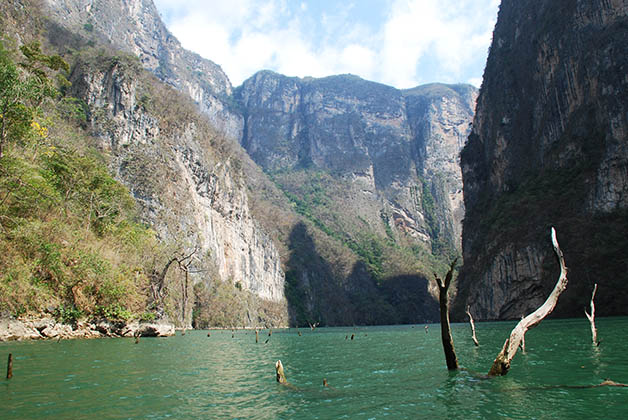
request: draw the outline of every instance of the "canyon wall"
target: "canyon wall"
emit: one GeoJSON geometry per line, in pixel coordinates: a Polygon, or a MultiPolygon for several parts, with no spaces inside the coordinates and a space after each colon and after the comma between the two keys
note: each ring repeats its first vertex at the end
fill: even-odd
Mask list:
{"type": "Polygon", "coordinates": [[[555,226],[569,269],[569,285],[554,313],[560,316],[580,316],[589,299],[594,283],[600,284],[595,301],[600,315],[624,314],[628,290],[626,286],[628,213],[628,103],[626,96],[628,85],[628,3],[624,0],[561,0],[525,1],[504,0],[500,9],[469,141],[462,154],[462,166],[466,212],[463,228],[464,266],[459,279],[455,313],[460,320],[468,304],[475,316],[481,319],[519,318],[542,303],[555,283],[558,270],[549,239],[550,226],[555,226]]]}

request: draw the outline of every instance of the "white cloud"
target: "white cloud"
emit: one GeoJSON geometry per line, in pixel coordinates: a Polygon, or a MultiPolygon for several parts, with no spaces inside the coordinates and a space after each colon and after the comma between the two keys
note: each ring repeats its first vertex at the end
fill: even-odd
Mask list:
{"type": "Polygon", "coordinates": [[[472,85],[479,89],[482,83],[482,77],[473,77],[475,78],[469,78],[471,79],[467,80],[467,83],[472,85]]]}
{"type": "Polygon", "coordinates": [[[480,79],[494,24],[496,8],[499,0],[390,0],[388,9],[381,14],[384,20],[377,29],[355,18],[352,7],[360,7],[360,1],[324,11],[319,17],[310,15],[312,9],[306,0],[294,4],[285,0],[239,0],[221,1],[189,0],[185,2],[174,0],[156,0],[157,5],[164,15],[170,29],[184,46],[221,65],[235,86],[260,69],[271,69],[289,76],[323,76],[342,73],[353,73],[367,79],[405,88],[432,81],[455,82],[480,79]]]}

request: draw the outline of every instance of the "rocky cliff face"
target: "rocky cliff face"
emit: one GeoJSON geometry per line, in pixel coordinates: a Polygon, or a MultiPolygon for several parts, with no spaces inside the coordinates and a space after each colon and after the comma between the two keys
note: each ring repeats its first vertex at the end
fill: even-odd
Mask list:
{"type": "MultiPolygon", "coordinates": [[[[83,55],[73,68],[71,78],[73,95],[84,100],[88,107],[89,120],[104,149],[112,154],[111,168],[128,187],[140,205],[144,220],[156,230],[160,238],[178,248],[174,252],[189,253],[197,248],[190,271],[190,283],[210,285],[219,281],[231,284],[277,306],[279,315],[283,306],[285,312],[284,277],[278,253],[272,241],[253,219],[249,211],[248,198],[241,167],[244,154],[206,123],[187,99],[144,74],[139,64],[131,58],[96,55],[83,55]]],[[[286,323],[286,318],[267,319],[258,312],[258,305],[251,305],[247,310],[248,319],[241,319],[237,324],[286,323]]],[[[190,310],[186,317],[186,324],[192,319],[190,310]]]]}
{"type": "Polygon", "coordinates": [[[426,279],[435,271],[442,271],[448,261],[460,248],[461,219],[464,213],[461,176],[458,155],[468,136],[477,93],[472,86],[432,84],[404,91],[348,75],[314,79],[290,78],[264,70],[249,79],[234,92],[245,120],[242,145],[285,194],[298,214],[312,224],[295,226],[288,236],[287,293],[293,317],[304,322],[304,318],[319,319],[328,324],[357,323],[408,323],[436,319],[435,305],[428,293],[434,287],[426,279]]]}
{"type": "Polygon", "coordinates": [[[339,197],[353,217],[357,215],[370,223],[375,230],[384,233],[380,215],[384,218],[385,224],[428,245],[438,240],[459,247],[461,218],[463,213],[461,175],[457,156],[467,137],[477,94],[472,86],[429,85],[406,91],[402,91],[348,75],[316,79],[289,78],[264,70],[247,80],[236,92],[236,98],[241,102],[245,120],[245,128],[242,143],[253,159],[267,171],[281,178],[287,173],[305,170],[321,170],[344,183],[345,197],[339,197]],[[433,202],[427,203],[426,196],[434,197],[433,202]]]}
{"type": "Polygon", "coordinates": [[[555,225],[570,271],[570,283],[556,310],[559,315],[579,315],[588,303],[593,283],[599,283],[597,306],[602,314],[624,314],[627,291],[625,284],[628,193],[628,104],[626,100],[628,55],[628,3],[624,0],[564,1],[504,0],[501,6],[471,134],[462,158],[466,213],[463,237],[464,266],[459,281],[459,296],[455,308],[459,317],[468,303],[476,316],[485,319],[517,318],[541,304],[555,283],[557,270],[549,239],[549,226],[555,225]]]}
{"type": "Polygon", "coordinates": [[[170,34],[161,20],[152,0],[43,0],[46,4],[50,15],[54,21],[70,31],[78,33],[94,42],[109,42],[116,48],[139,57],[143,67],[156,75],[159,79],[191,97],[219,132],[234,139],[240,138],[242,133],[242,118],[230,105],[229,97],[232,93],[231,83],[226,75],[218,65],[191,52],[182,48],[178,40],[170,34]]]}

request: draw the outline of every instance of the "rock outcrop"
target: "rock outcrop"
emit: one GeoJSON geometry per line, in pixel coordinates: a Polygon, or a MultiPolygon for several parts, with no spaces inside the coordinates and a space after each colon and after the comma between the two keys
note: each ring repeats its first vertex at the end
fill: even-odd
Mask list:
{"type": "Polygon", "coordinates": [[[558,316],[581,316],[595,282],[599,284],[596,305],[602,315],[624,314],[628,288],[625,281],[628,220],[628,111],[626,67],[628,63],[628,4],[625,0],[562,1],[504,0],[501,6],[481,89],[471,135],[462,155],[466,213],[463,234],[464,267],[460,276],[456,315],[461,319],[467,304],[480,319],[518,318],[539,305],[550,292],[558,271],[549,241],[549,226],[555,225],[569,269],[569,285],[555,311],[558,316]]]}
{"type": "Polygon", "coordinates": [[[53,21],[74,33],[78,33],[94,42],[108,42],[115,48],[139,57],[143,67],[156,75],[159,79],[191,97],[197,104],[202,113],[208,116],[213,126],[222,134],[234,139],[240,138],[242,131],[242,118],[233,108],[229,99],[232,93],[232,86],[227,76],[218,65],[183,48],[180,43],[165,27],[152,0],[44,0],[48,7],[48,11],[53,21]]]}
{"type": "Polygon", "coordinates": [[[166,337],[175,335],[175,328],[173,324],[165,321],[151,322],[143,322],[135,321],[128,323],[124,322],[98,321],[80,321],[74,324],[67,324],[58,322],[51,318],[43,318],[39,319],[0,319],[0,341],[14,341],[40,339],[64,339],[87,338],[116,337],[133,337],[137,336],[150,337],[166,337]]]}

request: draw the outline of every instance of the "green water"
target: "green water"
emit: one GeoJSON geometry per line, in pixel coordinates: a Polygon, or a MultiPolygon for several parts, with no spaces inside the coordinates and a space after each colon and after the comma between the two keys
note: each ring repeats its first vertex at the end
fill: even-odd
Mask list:
{"type": "Polygon", "coordinates": [[[450,374],[446,369],[440,339],[439,325],[430,325],[427,335],[423,326],[407,326],[307,329],[300,338],[294,330],[276,330],[266,345],[267,333],[260,334],[260,344],[256,344],[253,332],[215,331],[189,331],[186,335],[168,338],[143,338],[138,345],[131,339],[111,339],[0,343],[0,353],[3,372],[8,352],[14,355],[13,380],[0,379],[0,419],[104,419],[108,418],[151,419],[250,419],[397,419],[401,418],[458,419],[628,419],[628,388],[603,387],[577,388],[598,383],[608,377],[618,382],[628,383],[628,318],[598,319],[599,336],[603,342],[599,348],[591,347],[589,325],[585,319],[546,321],[527,333],[527,354],[518,353],[508,376],[486,380],[473,372],[486,373],[514,323],[477,323],[477,333],[481,347],[473,347],[467,324],[453,324],[454,339],[460,364],[469,370],[450,374]],[[274,362],[282,359],[291,387],[275,383],[274,362]],[[323,378],[334,388],[322,388],[323,378]]]}

